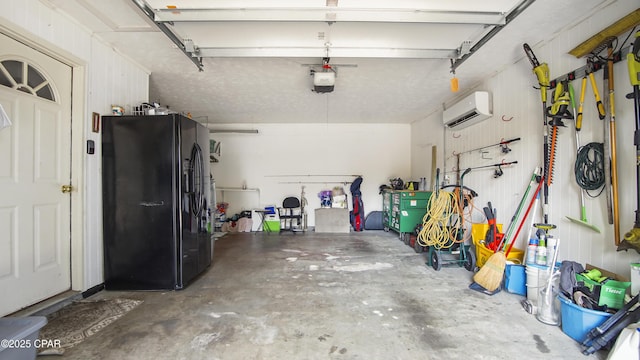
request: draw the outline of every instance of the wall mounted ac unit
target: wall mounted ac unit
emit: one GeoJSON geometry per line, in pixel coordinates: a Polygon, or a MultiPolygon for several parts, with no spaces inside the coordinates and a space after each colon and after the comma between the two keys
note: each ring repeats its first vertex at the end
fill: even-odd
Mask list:
{"type": "Polygon", "coordinates": [[[489,93],[485,91],[476,91],[443,111],[443,124],[450,129],[461,129],[475,124],[492,116],[492,110],[491,97],[489,93]]]}

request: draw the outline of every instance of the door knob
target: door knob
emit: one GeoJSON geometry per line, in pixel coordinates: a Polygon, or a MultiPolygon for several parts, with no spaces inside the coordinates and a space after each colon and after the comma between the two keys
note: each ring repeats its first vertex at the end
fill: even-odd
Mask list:
{"type": "Polygon", "coordinates": [[[62,193],[70,193],[73,189],[72,185],[62,185],[61,189],[62,193]]]}

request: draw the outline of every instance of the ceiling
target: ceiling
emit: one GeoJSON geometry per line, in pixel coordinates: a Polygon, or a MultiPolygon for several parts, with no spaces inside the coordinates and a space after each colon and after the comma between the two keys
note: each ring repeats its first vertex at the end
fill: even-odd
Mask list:
{"type": "Polygon", "coordinates": [[[372,0],[366,1],[340,0],[41,0],[46,4],[68,14],[113,47],[150,71],[150,99],[179,112],[190,112],[195,118],[214,124],[263,123],[409,123],[422,119],[452,97],[450,86],[453,62],[462,93],[485,78],[523,57],[522,42],[534,46],[593,13],[613,0],[449,0],[372,0]],[[322,57],[327,57],[337,75],[333,93],[315,93],[311,70],[321,71],[322,57]]]}

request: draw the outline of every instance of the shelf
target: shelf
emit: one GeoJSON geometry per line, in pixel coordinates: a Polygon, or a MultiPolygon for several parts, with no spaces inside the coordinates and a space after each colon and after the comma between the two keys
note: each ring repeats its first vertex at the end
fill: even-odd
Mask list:
{"type": "Polygon", "coordinates": [[[261,198],[260,188],[253,188],[231,187],[216,187],[215,191],[220,191],[221,195],[221,201],[219,202],[225,202],[225,195],[224,197],[225,192],[243,192],[256,193],[258,197],[258,204],[260,204],[261,198]]]}
{"type": "Polygon", "coordinates": [[[260,192],[260,189],[258,188],[239,188],[221,187],[216,187],[216,190],[225,191],[237,191],[256,192],[260,192]]]}

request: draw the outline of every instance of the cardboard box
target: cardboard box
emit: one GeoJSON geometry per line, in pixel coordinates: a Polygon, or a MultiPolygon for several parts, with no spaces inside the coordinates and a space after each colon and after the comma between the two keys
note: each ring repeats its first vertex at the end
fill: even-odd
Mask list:
{"type": "Polygon", "coordinates": [[[595,281],[588,278],[582,274],[576,274],[576,281],[582,283],[592,291],[596,297],[599,297],[598,305],[600,306],[607,305],[608,308],[615,309],[619,309],[623,307],[624,303],[624,298],[628,288],[630,287],[631,283],[627,278],[600,268],[587,264],[585,270],[597,269],[601,272],[602,276],[610,278],[601,283],[595,281]]]}

